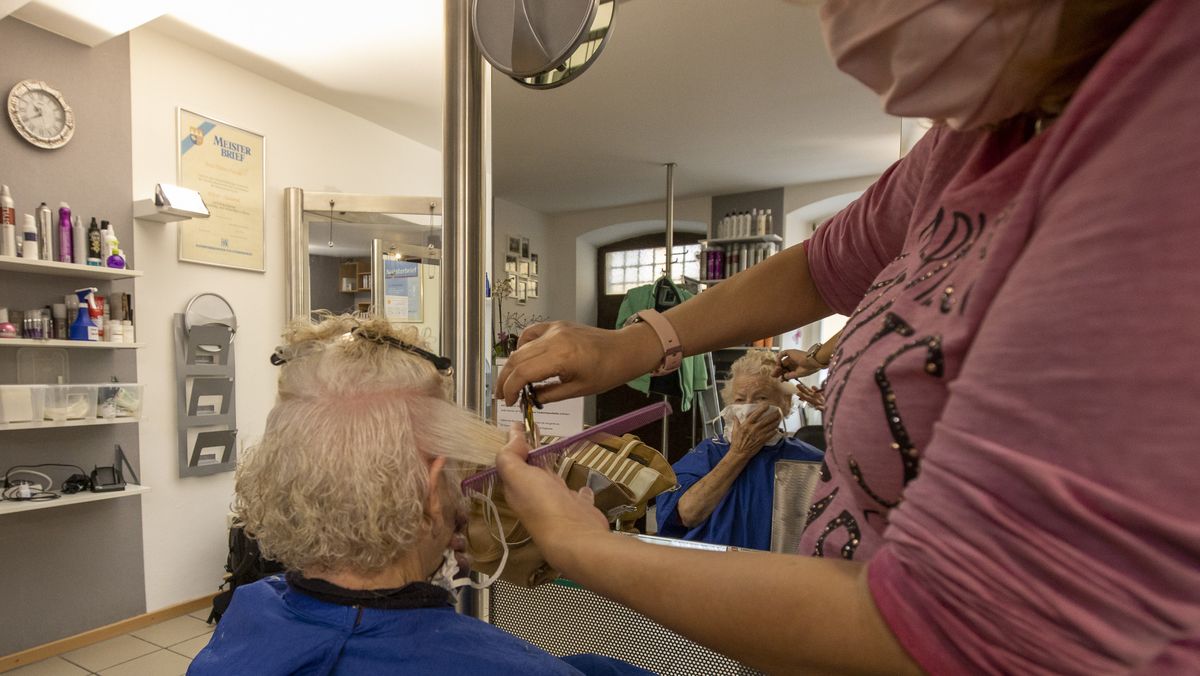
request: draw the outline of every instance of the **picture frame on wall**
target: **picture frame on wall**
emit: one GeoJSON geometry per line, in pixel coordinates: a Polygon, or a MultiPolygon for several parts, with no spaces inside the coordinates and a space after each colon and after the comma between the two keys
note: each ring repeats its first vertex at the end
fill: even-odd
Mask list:
{"type": "Polygon", "coordinates": [[[530,258],[529,269],[529,275],[535,276],[539,274],[539,259],[538,254],[531,254],[529,258],[530,258]]]}
{"type": "Polygon", "coordinates": [[[517,237],[510,237],[508,239],[508,254],[515,256],[521,256],[521,238],[517,237]]]}
{"type": "Polygon", "coordinates": [[[528,279],[519,276],[517,279],[516,298],[518,304],[523,305],[527,304],[528,292],[528,279]]]}
{"type": "Polygon", "coordinates": [[[210,211],[210,218],[183,221],[178,224],[178,261],[265,273],[266,139],[262,134],[177,106],[175,147],[177,179],[179,185],[199,192],[210,211]]]}
{"type": "Polygon", "coordinates": [[[520,256],[524,259],[528,259],[530,255],[530,241],[528,237],[521,237],[520,240],[520,256]]]}
{"type": "Polygon", "coordinates": [[[518,256],[511,254],[506,254],[505,259],[505,266],[504,271],[507,273],[514,274],[518,272],[518,256]]]}
{"type": "Polygon", "coordinates": [[[538,280],[534,279],[528,279],[527,298],[534,299],[538,298],[539,292],[538,285],[538,280]]]}
{"type": "Polygon", "coordinates": [[[518,263],[517,273],[521,275],[526,276],[530,274],[530,261],[524,259],[520,259],[518,263]]]}

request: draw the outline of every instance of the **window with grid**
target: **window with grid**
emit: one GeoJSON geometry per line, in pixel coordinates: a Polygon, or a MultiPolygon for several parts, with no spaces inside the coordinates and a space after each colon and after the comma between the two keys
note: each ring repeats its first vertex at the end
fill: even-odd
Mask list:
{"type": "MultiPolygon", "coordinates": [[[[623,251],[608,252],[605,257],[605,293],[609,295],[622,295],[634,287],[652,283],[661,275],[666,263],[666,247],[658,247],[623,251]]],[[[678,284],[682,282],[684,276],[696,279],[700,277],[699,244],[673,246],[672,265],[673,280],[678,284]]]]}

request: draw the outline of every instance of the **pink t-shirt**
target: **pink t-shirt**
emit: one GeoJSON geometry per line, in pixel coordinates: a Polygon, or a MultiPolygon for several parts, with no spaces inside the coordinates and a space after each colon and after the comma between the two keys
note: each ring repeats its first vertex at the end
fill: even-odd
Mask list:
{"type": "Polygon", "coordinates": [[[904,647],[925,669],[937,673],[1200,673],[1200,592],[1200,1],[1158,0],[1104,57],[1057,123],[1031,141],[1025,124],[969,134],[938,127],[861,198],[816,233],[807,250],[814,280],[829,306],[850,316],[827,385],[828,480],[818,489],[801,552],[870,561],[869,582],[877,607],[904,647]]]}

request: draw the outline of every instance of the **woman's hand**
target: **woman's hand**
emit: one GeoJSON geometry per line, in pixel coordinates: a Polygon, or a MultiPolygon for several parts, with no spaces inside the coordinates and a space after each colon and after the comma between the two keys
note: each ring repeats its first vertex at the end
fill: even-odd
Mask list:
{"type": "Polygon", "coordinates": [[[504,492],[508,504],[517,514],[522,524],[532,536],[546,560],[555,568],[565,573],[570,570],[571,555],[578,538],[593,538],[609,533],[609,523],[593,503],[594,496],[590,488],[585,487],[576,492],[569,489],[561,478],[549,470],[526,464],[529,448],[519,425],[514,424],[510,429],[508,442],[497,456],[497,467],[504,485],[504,492]]]}
{"type": "Polygon", "coordinates": [[[819,387],[815,388],[810,387],[802,383],[796,383],[797,395],[802,401],[808,404],[813,408],[819,411],[824,411],[825,405],[825,398],[823,389],[819,387]]]}
{"type": "Polygon", "coordinates": [[[805,351],[790,349],[780,352],[778,364],[772,374],[773,377],[777,377],[783,380],[791,380],[805,377],[819,371],[824,367],[814,362],[805,351]]]}
{"type": "Polygon", "coordinates": [[[608,330],[567,322],[557,321],[533,325],[522,333],[516,350],[510,357],[498,376],[495,388],[496,396],[512,406],[525,385],[556,377],[560,382],[541,386],[537,389],[539,401],[551,402],[605,391],[653,370],[662,361],[662,347],[654,331],[647,324],[635,324],[619,330],[608,330]]]}
{"type": "Polygon", "coordinates": [[[730,434],[731,453],[752,457],[758,453],[764,446],[777,432],[780,422],[778,415],[766,405],[762,405],[748,415],[746,419],[733,426],[730,434]]]}

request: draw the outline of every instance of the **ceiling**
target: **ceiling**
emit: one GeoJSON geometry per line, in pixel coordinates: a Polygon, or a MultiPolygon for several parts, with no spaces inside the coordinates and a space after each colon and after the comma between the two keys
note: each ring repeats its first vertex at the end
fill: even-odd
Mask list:
{"type": "MultiPolygon", "coordinates": [[[[548,91],[527,90],[498,74],[493,78],[493,178],[495,196],[547,213],[661,200],[665,192],[663,162],[676,161],[676,196],[729,193],[878,173],[896,158],[900,144],[900,122],[881,113],[872,94],[832,68],[820,34],[816,8],[778,0],[622,0],[616,13],[611,40],[594,66],[568,86],[548,91]]],[[[435,0],[210,0],[200,3],[177,0],[0,0],[0,11],[87,44],[96,44],[144,24],[186,43],[436,148],[440,147],[443,37],[442,3],[435,0]]]]}
{"type": "Polygon", "coordinates": [[[502,76],[493,77],[494,194],[545,213],[661,200],[665,193],[664,162],[676,162],[676,196],[731,193],[879,173],[899,156],[900,122],[882,113],[875,98],[867,89],[835,70],[823,44],[816,8],[777,0],[629,0],[618,5],[610,42],[592,68],[562,88],[545,91],[529,90],[502,76]]]}

